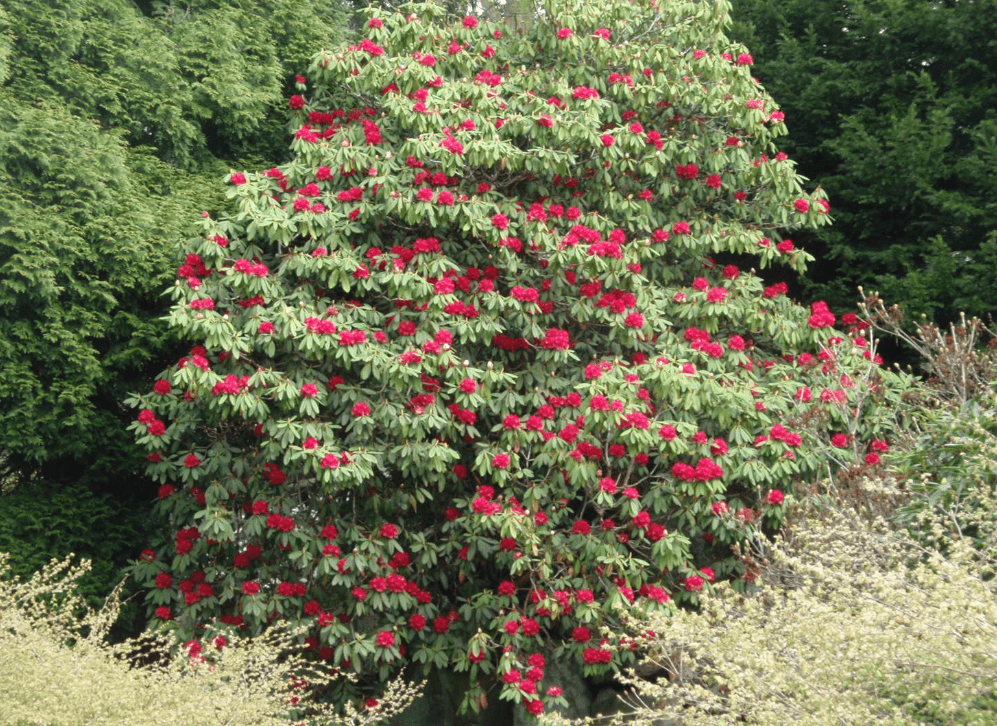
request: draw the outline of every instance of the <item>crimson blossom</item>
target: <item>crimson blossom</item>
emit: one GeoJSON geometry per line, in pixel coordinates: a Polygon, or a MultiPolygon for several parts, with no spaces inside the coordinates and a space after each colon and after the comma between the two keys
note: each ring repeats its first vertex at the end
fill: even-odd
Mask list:
{"type": "MultiPolygon", "coordinates": [[[[545,677],[545,652],[574,660],[586,675],[599,675],[634,660],[632,651],[601,635],[631,609],[660,610],[695,601],[715,577],[743,582],[743,567],[729,549],[756,523],[777,524],[784,510],[772,497],[827,466],[830,434],[848,431],[849,442],[882,441],[889,413],[880,400],[899,385],[821,304],[808,309],[787,298],[785,282],[765,284],[755,269],[802,271],[810,257],[782,237],[795,228],[828,223],[820,192],[808,195],[774,140],[786,130],[772,100],[752,78],[745,50],[724,37],[726,2],[579,0],[569,10],[555,1],[523,36],[478,18],[446,25],[433,4],[371,17],[363,42],[319,54],[293,98],[293,159],[283,166],[228,177],[232,212],[203,218],[201,235],[185,243],[170,322],[195,347],[133,403],[142,410],[133,426],[160,486],[159,510],[174,528],[134,573],[150,585],[149,611],[183,641],[241,629],[254,634],[275,620],[305,624],[314,657],[385,679],[405,663],[470,671],[469,705],[491,684],[535,714],[563,702],[560,686],[545,677]],[[174,582],[211,584],[185,594],[174,582]]],[[[836,450],[833,467],[844,462],[854,448],[836,450]]]]}

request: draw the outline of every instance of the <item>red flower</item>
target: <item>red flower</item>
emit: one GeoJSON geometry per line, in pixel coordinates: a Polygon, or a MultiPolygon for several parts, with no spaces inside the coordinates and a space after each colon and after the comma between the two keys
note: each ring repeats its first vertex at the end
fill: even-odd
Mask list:
{"type": "Polygon", "coordinates": [[[295,94],[290,97],[289,102],[289,107],[292,109],[301,109],[305,105],[305,101],[303,97],[299,95],[295,94]]]}
{"type": "Polygon", "coordinates": [[[352,411],[352,415],[355,417],[365,417],[370,416],[371,410],[368,404],[363,402],[358,402],[353,406],[352,411]]]}
{"type": "Polygon", "coordinates": [[[656,523],[650,523],[646,529],[645,534],[650,542],[657,542],[668,532],[663,525],[656,523]]]}
{"type": "Polygon", "coordinates": [[[398,527],[394,524],[386,523],[380,529],[380,537],[387,539],[395,539],[399,533],[398,527]]]}
{"type": "Polygon", "coordinates": [[[495,468],[500,469],[507,469],[510,463],[510,458],[508,454],[498,454],[493,457],[492,464],[495,468]]]}
{"type": "Polygon", "coordinates": [[[611,662],[612,658],[612,652],[601,648],[587,648],[583,653],[583,661],[587,664],[595,665],[596,664],[607,664],[611,662]]]}
{"type": "Polygon", "coordinates": [[[711,303],[719,303],[724,301],[728,295],[728,291],[726,288],[718,287],[714,287],[709,290],[707,294],[707,301],[711,303]]]}
{"type": "Polygon", "coordinates": [[[557,32],[557,38],[562,40],[566,39],[572,35],[572,30],[566,27],[561,27],[557,32]]]}
{"type": "Polygon", "coordinates": [[[570,348],[570,337],[566,330],[552,328],[545,331],[545,336],[540,342],[540,346],[546,349],[565,350],[570,348]]]}
{"type": "Polygon", "coordinates": [[[691,163],[686,165],[678,165],[676,168],[676,174],[680,179],[687,180],[695,179],[699,173],[698,167],[694,164],[691,163]]]}
{"type": "Polygon", "coordinates": [[[258,594],[260,591],[260,586],[258,582],[252,581],[247,581],[242,584],[241,589],[242,593],[250,596],[258,594]]]}
{"type": "Polygon", "coordinates": [[[697,575],[693,575],[688,577],[687,577],[682,586],[688,591],[693,592],[698,592],[702,590],[704,583],[703,578],[697,575]]]}
{"type": "Polygon", "coordinates": [[[778,489],[773,489],[768,492],[766,499],[768,504],[773,506],[782,504],[784,500],[784,496],[782,491],[778,489]]]}
{"type": "Polygon", "coordinates": [[[410,616],[409,621],[409,626],[416,631],[422,631],[426,625],[426,618],[420,614],[416,613],[410,616]]]}
{"type": "Polygon", "coordinates": [[[808,320],[808,325],[815,329],[831,327],[835,324],[836,318],[834,314],[829,311],[826,301],[818,301],[811,304],[811,314],[808,320]]]}
{"type": "Polygon", "coordinates": [[[197,455],[193,453],[188,454],[184,461],[184,466],[188,468],[194,468],[200,465],[201,461],[197,455]]]}
{"type": "Polygon", "coordinates": [[[395,646],[395,636],[393,632],[389,631],[380,631],[376,637],[376,645],[380,647],[389,648],[395,646]]]}

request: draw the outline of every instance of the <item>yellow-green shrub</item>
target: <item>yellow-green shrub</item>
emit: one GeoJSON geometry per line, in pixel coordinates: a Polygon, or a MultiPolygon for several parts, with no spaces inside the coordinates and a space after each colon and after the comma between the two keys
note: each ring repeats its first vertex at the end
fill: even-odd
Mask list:
{"type": "Polygon", "coordinates": [[[345,715],[335,716],[328,706],[312,702],[308,697],[331,676],[295,655],[297,634],[272,628],[259,638],[224,644],[205,644],[203,653],[170,657],[166,641],[153,636],[109,646],[103,638],[116,616],[119,603],[114,595],[99,612],[88,609],[76,591],[76,582],[90,566],[54,560],[27,582],[11,579],[9,555],[0,555],[0,726],[45,725],[160,726],[165,723],[230,726],[301,723],[371,725],[403,710],[417,694],[417,687],[396,680],[376,708],[359,711],[348,708],[345,715]]]}
{"type": "Polygon", "coordinates": [[[675,723],[684,726],[734,724],[814,726],[892,724],[991,724],[997,705],[997,583],[988,574],[992,565],[967,538],[951,537],[936,523],[929,541],[946,543],[944,548],[926,548],[880,521],[871,525],[851,511],[811,512],[787,537],[771,545],[759,540],[754,559],[762,566],[758,589],[746,595],[734,592],[725,582],[703,596],[701,612],[682,611],[669,618],[654,615],[640,625],[649,654],[641,673],[658,672],[656,679],[632,672],[624,680],[634,689],[629,700],[634,709],[618,718],[626,724],[675,723]]]}

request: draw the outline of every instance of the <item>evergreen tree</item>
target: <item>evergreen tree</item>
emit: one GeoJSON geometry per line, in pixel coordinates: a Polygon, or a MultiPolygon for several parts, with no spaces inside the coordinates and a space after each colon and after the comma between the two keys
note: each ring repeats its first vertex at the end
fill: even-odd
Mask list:
{"type": "Polygon", "coordinates": [[[285,154],[286,93],[307,63],[314,43],[329,43],[341,36],[340,6],[333,2],[233,0],[229,2],[135,3],[128,0],[6,0],[0,8],[0,322],[0,487],[2,516],[7,524],[0,536],[16,552],[19,571],[26,572],[51,557],[77,551],[96,560],[85,593],[98,600],[114,586],[140,532],[146,532],[148,512],[136,447],[125,429],[129,417],[121,401],[178,352],[162,321],[169,304],[160,292],[175,271],[176,245],[193,230],[191,208],[221,206],[215,181],[231,167],[285,154]]]}
{"type": "Polygon", "coordinates": [[[756,75],[782,103],[790,133],[781,144],[828,193],[835,225],[798,234],[797,241],[822,260],[799,294],[808,299],[823,297],[841,307],[857,303],[856,285],[878,289],[888,301],[903,303],[910,314],[954,320],[960,311],[982,316],[997,309],[997,288],[992,271],[997,263],[997,206],[992,191],[997,181],[997,8],[995,0],[850,0],[817,3],[794,0],[733,0],[734,37],[751,47],[756,75]]]}
{"type": "Polygon", "coordinates": [[[0,192],[5,200],[0,216],[0,461],[6,485],[36,479],[65,483],[83,477],[90,485],[124,494],[132,488],[134,452],[123,432],[121,399],[162,363],[169,344],[159,320],[166,310],[159,292],[174,269],[175,244],[191,231],[189,211],[194,204],[218,205],[212,182],[232,166],[278,155],[286,121],[285,95],[315,42],[331,42],[340,35],[338,5],[314,2],[254,2],[136,3],[125,0],[74,0],[65,3],[13,0],[0,10],[0,192]]]}

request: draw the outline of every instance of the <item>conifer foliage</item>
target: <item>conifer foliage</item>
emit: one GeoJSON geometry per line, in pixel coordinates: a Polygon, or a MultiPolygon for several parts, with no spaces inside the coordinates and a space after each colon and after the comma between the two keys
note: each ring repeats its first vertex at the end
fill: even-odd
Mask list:
{"type": "Polygon", "coordinates": [[[532,714],[563,701],[558,684],[544,679],[546,657],[574,658],[589,676],[604,673],[633,658],[598,635],[631,607],[664,611],[695,599],[715,578],[748,578],[729,549],[751,523],[777,524],[794,481],[832,463],[875,467],[898,386],[858,331],[843,335],[825,304],[804,308],[788,299],[778,277],[766,285],[753,268],[800,272],[809,258],[783,235],[827,222],[827,201],[801,192],[793,164],[773,144],[785,129],[777,105],[750,76],[751,55],[726,40],[726,1],[547,3],[522,35],[472,17],[447,25],[434,4],[405,5],[396,15],[371,15],[362,42],[318,55],[289,103],[296,113],[292,162],[265,171],[232,173],[227,179],[237,212],[202,219],[202,234],[187,243],[173,290],[172,325],[195,346],[133,403],[140,409],[133,427],[160,484],[160,508],[175,528],[135,566],[156,617],[186,640],[234,627],[256,632],[275,618],[306,622],[314,656],[385,677],[405,663],[470,670],[470,707],[490,675],[532,714]]]}
{"type": "Polygon", "coordinates": [[[59,485],[82,481],[91,489],[126,498],[133,487],[135,452],[123,430],[128,415],[120,400],[173,356],[157,322],[168,307],[159,292],[168,283],[177,242],[192,233],[190,207],[219,205],[216,177],[245,158],[268,157],[283,147],[284,92],[311,51],[305,44],[337,35],[342,14],[335,3],[222,1],[136,2],[129,0],[7,0],[0,9],[0,246],[0,471],[5,485],[41,480],[59,485]]]}

